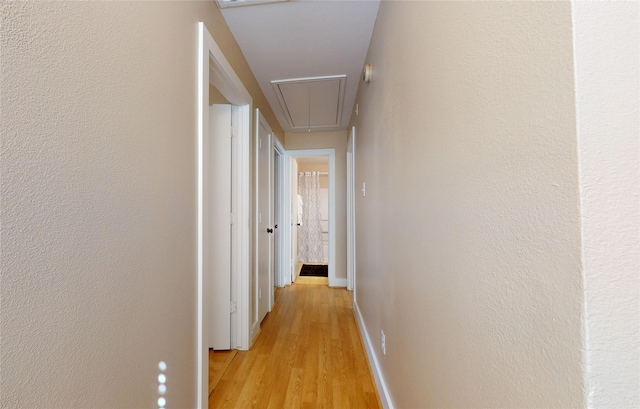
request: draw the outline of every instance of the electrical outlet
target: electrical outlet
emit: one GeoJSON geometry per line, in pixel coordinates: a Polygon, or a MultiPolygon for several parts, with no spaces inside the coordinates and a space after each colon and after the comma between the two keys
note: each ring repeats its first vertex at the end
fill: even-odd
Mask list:
{"type": "Polygon", "coordinates": [[[381,331],[381,347],[383,355],[386,355],[386,339],[384,331],[381,331]]]}

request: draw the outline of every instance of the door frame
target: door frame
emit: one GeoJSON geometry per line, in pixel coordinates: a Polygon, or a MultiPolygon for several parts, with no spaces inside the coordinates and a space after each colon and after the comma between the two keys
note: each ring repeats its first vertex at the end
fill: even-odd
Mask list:
{"type": "Polygon", "coordinates": [[[209,123],[209,84],[213,84],[234,107],[235,112],[232,133],[233,166],[232,171],[232,214],[229,219],[232,224],[231,279],[231,299],[237,309],[231,318],[231,346],[243,350],[249,350],[249,317],[250,209],[250,138],[252,98],[203,23],[198,22],[198,110],[197,137],[198,145],[197,162],[198,183],[197,187],[198,195],[197,209],[198,221],[197,241],[198,245],[197,258],[197,393],[196,400],[198,408],[206,409],[208,405],[208,373],[209,357],[208,350],[210,294],[210,277],[208,273],[208,253],[203,244],[203,238],[207,228],[204,223],[207,210],[203,203],[204,193],[205,172],[210,161],[216,159],[205,156],[204,151],[205,139],[210,136],[209,123]]]}
{"type": "Polygon", "coordinates": [[[347,199],[347,290],[354,290],[354,300],[356,296],[356,235],[355,222],[356,218],[355,213],[355,188],[356,184],[355,173],[355,137],[356,129],[353,125],[349,134],[347,145],[347,199]]]}
{"type": "MultiPolygon", "coordinates": [[[[284,160],[285,169],[281,177],[288,178],[282,183],[285,197],[289,199],[285,203],[285,211],[284,220],[291,220],[291,215],[298,210],[292,208],[292,202],[291,197],[295,193],[291,191],[291,182],[290,178],[295,176],[291,174],[291,164],[294,159],[300,157],[314,157],[327,156],[329,161],[329,250],[328,283],[330,287],[346,287],[347,283],[347,278],[336,278],[336,179],[335,148],[325,149],[291,150],[286,151],[285,162],[284,160]]],[[[291,230],[292,228],[291,223],[284,223],[284,229],[283,234],[285,242],[290,245],[285,246],[285,254],[284,261],[285,267],[282,271],[281,282],[287,285],[291,284],[291,275],[284,272],[290,273],[297,263],[297,260],[292,260],[291,241],[292,237],[291,230]]]]}
{"type": "Polygon", "coordinates": [[[297,194],[299,187],[299,183],[298,179],[299,169],[297,162],[286,157],[285,162],[289,163],[287,175],[282,178],[287,181],[289,194],[288,199],[291,203],[289,205],[293,210],[289,215],[289,236],[287,239],[288,246],[287,261],[287,270],[284,274],[289,285],[295,282],[297,270],[298,250],[297,242],[298,238],[298,233],[297,226],[300,222],[299,217],[298,199],[297,194]]]}
{"type": "Polygon", "coordinates": [[[284,186],[285,176],[284,178],[286,156],[286,152],[283,146],[277,137],[274,137],[274,199],[275,197],[274,205],[275,209],[274,214],[274,223],[278,223],[279,228],[274,240],[276,261],[274,265],[274,272],[275,286],[284,288],[285,284],[283,279],[285,273],[284,262],[286,254],[285,249],[285,244],[283,230],[286,223],[285,212],[285,207],[286,199],[284,186]]]}

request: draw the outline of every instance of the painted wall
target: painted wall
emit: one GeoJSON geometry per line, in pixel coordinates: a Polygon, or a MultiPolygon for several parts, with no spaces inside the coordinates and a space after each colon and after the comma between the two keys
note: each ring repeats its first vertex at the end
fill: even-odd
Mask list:
{"type": "Polygon", "coordinates": [[[1,323],[2,327],[0,407],[7,408],[63,407],[106,408],[157,407],[157,364],[161,359],[167,362],[168,407],[195,407],[196,390],[197,82],[197,22],[203,20],[260,108],[276,127],[277,123],[214,2],[57,2],[53,3],[5,2],[1,7],[2,76],[1,217],[1,323]]]}
{"type": "Polygon", "coordinates": [[[285,133],[285,149],[290,150],[321,149],[334,148],[336,154],[335,158],[336,164],[336,265],[336,278],[346,278],[346,144],[348,135],[346,131],[337,131],[333,132],[291,133],[285,133]]]}
{"type": "Polygon", "coordinates": [[[209,105],[218,104],[231,104],[214,85],[210,84],[209,89],[209,105]]]}
{"type": "Polygon", "coordinates": [[[358,95],[359,115],[351,118],[357,129],[356,185],[357,189],[357,302],[394,407],[504,408],[581,407],[585,404],[582,367],[582,291],[578,164],[574,106],[571,2],[382,2],[366,61],[374,65],[371,84],[361,84],[358,95]],[[381,353],[381,329],[386,333],[386,356],[381,353]],[[366,197],[360,194],[361,183],[366,182],[366,197]]]}
{"type": "Polygon", "coordinates": [[[639,6],[637,2],[598,3],[577,1],[573,3],[575,44],[577,125],[579,142],[584,275],[586,296],[585,302],[588,404],[588,408],[640,408],[640,157],[639,146],[640,44],[639,37],[640,29],[639,6]]]}

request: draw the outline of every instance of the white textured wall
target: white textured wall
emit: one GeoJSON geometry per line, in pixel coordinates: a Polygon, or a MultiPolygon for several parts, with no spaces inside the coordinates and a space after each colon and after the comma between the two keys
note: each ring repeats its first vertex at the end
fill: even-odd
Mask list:
{"type": "Polygon", "coordinates": [[[157,408],[157,362],[164,359],[168,365],[168,407],[194,408],[196,395],[197,119],[197,22],[203,19],[261,109],[274,118],[214,2],[4,2],[0,5],[2,61],[1,212],[1,327],[0,406],[4,408],[157,408]]]}
{"type": "Polygon", "coordinates": [[[357,300],[396,408],[577,408],[585,406],[582,367],[582,288],[578,166],[575,121],[571,10],[571,2],[382,2],[366,62],[373,65],[372,81],[358,90],[359,116],[352,119],[357,128],[356,191],[366,182],[366,197],[357,194],[357,300]],[[380,352],[380,330],[386,333],[386,356],[380,352]]]}
{"type": "Polygon", "coordinates": [[[640,134],[639,98],[640,94],[640,19],[638,2],[597,2],[575,1],[573,5],[575,45],[577,124],[579,145],[585,288],[586,292],[586,334],[588,407],[602,409],[628,409],[640,407],[640,134]]]}
{"type": "Polygon", "coordinates": [[[284,147],[288,150],[322,149],[335,148],[336,185],[336,278],[346,278],[346,153],[347,131],[336,131],[334,132],[290,133],[286,133],[284,147]]]}

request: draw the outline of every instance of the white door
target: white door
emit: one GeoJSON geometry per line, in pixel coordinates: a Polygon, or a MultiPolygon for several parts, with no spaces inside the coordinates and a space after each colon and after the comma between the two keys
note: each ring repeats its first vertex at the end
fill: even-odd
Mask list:
{"type": "Polygon", "coordinates": [[[290,187],[291,195],[291,244],[291,272],[290,270],[291,278],[291,283],[295,282],[297,272],[298,254],[298,228],[301,222],[299,218],[299,202],[297,193],[298,191],[298,164],[295,158],[290,158],[291,164],[291,172],[289,176],[291,188],[290,187]]]}
{"type": "Polygon", "coordinates": [[[211,291],[210,314],[211,321],[209,339],[209,348],[220,350],[230,350],[231,328],[231,222],[230,218],[231,210],[231,105],[211,105],[210,110],[210,132],[207,149],[208,157],[216,160],[211,160],[204,179],[205,186],[209,187],[205,204],[208,208],[205,214],[205,240],[204,244],[207,248],[208,259],[205,266],[210,274],[211,291]]]}
{"type": "Polygon", "coordinates": [[[273,276],[272,280],[273,286],[273,294],[271,299],[275,300],[275,287],[283,284],[280,282],[281,276],[281,247],[282,228],[281,211],[282,205],[281,201],[282,191],[282,187],[280,183],[281,175],[281,171],[282,155],[274,148],[273,177],[273,191],[274,195],[273,200],[273,219],[274,223],[273,256],[273,276]]]}
{"type": "Polygon", "coordinates": [[[258,126],[257,139],[257,200],[257,245],[258,261],[256,282],[257,306],[257,323],[261,322],[270,310],[273,287],[272,281],[273,232],[272,189],[272,167],[273,147],[271,129],[258,110],[257,119],[258,126]]]}

